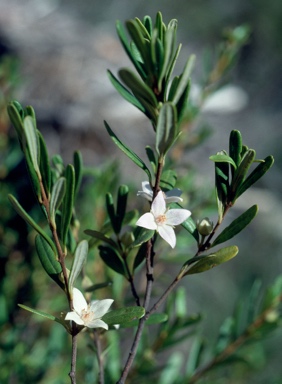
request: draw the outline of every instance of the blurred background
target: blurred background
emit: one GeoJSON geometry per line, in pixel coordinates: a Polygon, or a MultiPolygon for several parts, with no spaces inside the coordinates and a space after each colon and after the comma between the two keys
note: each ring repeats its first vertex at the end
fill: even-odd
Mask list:
{"type": "MultiPolygon", "coordinates": [[[[54,377],[60,366],[61,345],[67,340],[61,333],[17,309],[18,302],[28,305],[45,305],[50,308],[50,298],[47,294],[43,302],[35,292],[45,278],[38,273],[38,263],[33,253],[29,228],[17,217],[7,203],[7,193],[15,193],[26,208],[33,209],[34,201],[27,184],[25,172],[15,135],[9,124],[5,109],[6,101],[16,98],[23,105],[32,105],[36,111],[39,127],[45,138],[51,155],[60,153],[66,163],[71,161],[73,150],[81,150],[87,168],[102,166],[117,159],[120,163],[108,168],[108,186],[114,188],[116,183],[129,183],[137,191],[144,176],[115,149],[104,128],[103,119],[107,121],[117,135],[144,158],[144,146],[152,143],[153,136],[148,122],[143,115],[125,102],[117,93],[108,79],[106,70],[110,69],[115,74],[119,68],[130,65],[115,32],[115,21],[150,15],[154,20],[156,12],[160,10],[166,23],[173,18],[178,19],[178,41],[183,43],[178,71],[180,71],[189,55],[195,52],[197,59],[192,78],[193,87],[191,97],[197,98],[197,86],[203,82],[205,59],[215,51],[227,28],[248,24],[251,31],[249,40],[241,50],[236,65],[224,80],[223,93],[209,99],[193,127],[191,135],[204,123],[210,133],[202,146],[191,145],[182,162],[180,172],[182,176],[189,171],[193,177],[193,194],[185,193],[185,204],[194,214],[194,220],[208,215],[216,222],[213,191],[206,190],[214,181],[214,168],[208,157],[221,149],[227,149],[231,129],[240,129],[245,144],[256,150],[258,159],[272,154],[276,161],[269,173],[246,194],[246,198],[238,201],[229,218],[229,222],[254,203],[258,203],[260,211],[250,227],[233,242],[239,246],[240,253],[234,260],[203,275],[195,275],[183,282],[187,287],[187,306],[190,313],[202,311],[205,315],[202,328],[207,338],[214,338],[223,319],[231,313],[238,298],[248,292],[257,278],[265,289],[282,270],[281,207],[282,74],[282,3],[278,0],[235,0],[231,2],[220,0],[152,0],[100,0],[0,0],[0,195],[0,306],[2,383],[59,383],[64,381],[44,376],[38,367],[46,355],[44,344],[48,340],[51,349],[50,366],[55,355],[54,377]],[[8,371],[21,359],[14,376],[8,371]],[[36,332],[40,332],[41,344],[36,343],[36,332]],[[36,276],[29,271],[31,265],[37,272],[36,276]],[[22,337],[26,327],[35,333],[28,332],[22,337]],[[204,208],[200,209],[201,198],[204,208]]],[[[281,352],[282,332],[277,331],[264,342],[268,365],[263,365],[265,357],[261,355],[254,373],[241,382],[256,383],[282,383],[281,352]]],[[[89,202],[80,208],[86,224],[93,229],[99,220],[94,209],[104,199],[103,192],[89,182],[84,189],[94,197],[93,209],[89,209],[89,202]]],[[[54,303],[54,311],[59,310],[61,303],[54,303]]],[[[68,371],[68,363],[63,362],[64,371],[68,371]]]]}

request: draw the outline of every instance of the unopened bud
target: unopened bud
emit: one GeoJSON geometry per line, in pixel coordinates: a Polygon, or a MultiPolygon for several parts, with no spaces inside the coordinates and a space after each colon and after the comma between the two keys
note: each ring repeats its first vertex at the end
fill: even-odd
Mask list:
{"type": "Polygon", "coordinates": [[[132,232],[126,232],[122,235],[121,239],[122,243],[127,247],[131,245],[135,239],[135,238],[132,232]]]}
{"type": "Polygon", "coordinates": [[[199,233],[203,236],[207,236],[208,235],[212,232],[213,228],[213,223],[210,219],[206,217],[207,218],[205,218],[201,220],[197,220],[197,229],[199,233]]]}

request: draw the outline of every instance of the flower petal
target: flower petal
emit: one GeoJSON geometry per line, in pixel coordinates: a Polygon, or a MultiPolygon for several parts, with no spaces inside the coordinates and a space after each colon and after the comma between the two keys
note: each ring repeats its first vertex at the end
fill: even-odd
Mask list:
{"type": "Polygon", "coordinates": [[[107,330],[108,330],[108,324],[106,324],[103,320],[99,319],[95,319],[91,321],[90,320],[87,324],[87,327],[92,328],[103,328],[107,330]]]}
{"type": "Polygon", "coordinates": [[[182,192],[179,188],[175,188],[169,191],[165,192],[165,195],[168,197],[172,197],[172,196],[176,197],[180,197],[182,193],[182,192]]]}
{"type": "Polygon", "coordinates": [[[158,228],[159,235],[173,248],[175,247],[176,243],[176,237],[174,231],[172,227],[167,225],[163,225],[158,228]]]}
{"type": "Polygon", "coordinates": [[[150,212],[148,213],[146,213],[140,217],[136,223],[137,226],[140,226],[149,229],[155,230],[157,229],[157,225],[155,221],[155,219],[152,213],[150,212]]]}
{"type": "Polygon", "coordinates": [[[152,203],[151,210],[151,211],[155,218],[156,218],[161,215],[165,214],[166,209],[166,205],[164,195],[162,191],[159,191],[152,203]]]}
{"type": "Polygon", "coordinates": [[[84,322],[76,312],[68,312],[65,318],[65,320],[71,320],[80,325],[84,325],[84,322]]]}
{"type": "Polygon", "coordinates": [[[168,210],[166,214],[167,221],[166,222],[167,225],[179,225],[189,217],[190,217],[191,213],[189,210],[183,209],[170,209],[172,210],[168,210]]]}
{"type": "Polygon", "coordinates": [[[105,299],[103,300],[96,300],[91,302],[90,307],[90,311],[93,312],[94,312],[94,318],[97,319],[102,317],[108,311],[114,300],[110,299],[105,299]]]}
{"type": "Polygon", "coordinates": [[[81,314],[82,310],[87,310],[87,303],[83,295],[80,290],[76,289],[78,288],[73,288],[73,306],[75,311],[79,314],[81,314]]]}
{"type": "Polygon", "coordinates": [[[153,192],[151,188],[150,183],[147,181],[143,181],[142,184],[142,191],[138,191],[137,194],[137,196],[140,196],[152,202],[153,192]]]}

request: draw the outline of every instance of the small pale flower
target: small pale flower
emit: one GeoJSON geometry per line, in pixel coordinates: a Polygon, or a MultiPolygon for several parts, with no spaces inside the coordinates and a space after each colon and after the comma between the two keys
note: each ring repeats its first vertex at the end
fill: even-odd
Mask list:
{"type": "Polygon", "coordinates": [[[77,288],[73,288],[73,303],[74,311],[67,313],[65,320],[71,320],[80,325],[90,328],[101,328],[108,329],[108,325],[101,319],[108,311],[114,300],[110,299],[101,300],[97,300],[91,301],[88,305],[83,295],[77,288]]]}
{"type": "MultiPolygon", "coordinates": [[[[181,189],[175,188],[171,190],[164,193],[165,192],[163,192],[166,203],[170,203],[174,202],[179,203],[183,201],[183,200],[180,196],[182,193],[181,189]]],[[[138,191],[137,196],[140,196],[150,201],[152,201],[153,195],[153,191],[148,181],[143,181],[142,184],[142,191],[138,191]]]]}
{"type": "Polygon", "coordinates": [[[138,226],[153,230],[157,230],[160,236],[173,248],[175,247],[176,243],[176,238],[174,230],[174,226],[180,224],[188,218],[191,214],[190,210],[182,209],[167,209],[165,199],[162,191],[160,191],[155,198],[152,203],[150,212],[146,213],[140,217],[136,224],[138,226]]]}

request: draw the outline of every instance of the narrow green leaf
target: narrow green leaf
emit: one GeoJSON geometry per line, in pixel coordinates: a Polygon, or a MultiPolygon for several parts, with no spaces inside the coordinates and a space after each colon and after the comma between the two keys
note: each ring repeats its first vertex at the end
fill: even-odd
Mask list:
{"type": "Polygon", "coordinates": [[[100,245],[99,247],[99,251],[101,259],[103,260],[105,264],[116,272],[124,276],[126,273],[124,266],[124,264],[120,257],[118,253],[115,249],[108,246],[104,246],[100,245]]]}
{"type": "MultiPolygon", "coordinates": [[[[164,313],[153,313],[146,321],[146,325],[151,325],[163,323],[167,321],[168,319],[168,315],[164,313]]],[[[126,328],[131,327],[138,326],[139,320],[133,320],[129,322],[125,322],[121,324],[121,328],[126,328]]]]}
{"type": "Polygon", "coordinates": [[[95,284],[90,286],[86,288],[85,287],[85,292],[92,292],[96,290],[108,287],[112,285],[112,282],[110,281],[106,281],[106,282],[95,284]]]}
{"type": "Polygon", "coordinates": [[[186,116],[187,116],[188,100],[190,92],[191,83],[190,79],[185,89],[176,106],[177,112],[178,125],[180,121],[181,123],[182,118],[186,116]]]}
{"type": "Polygon", "coordinates": [[[80,151],[75,151],[73,157],[74,162],[75,178],[75,186],[74,191],[75,199],[76,199],[78,192],[80,188],[82,179],[83,171],[83,161],[82,156],[80,151]]]}
{"type": "Polygon", "coordinates": [[[251,207],[236,219],[227,227],[226,227],[214,241],[211,246],[212,247],[221,243],[225,242],[233,237],[243,230],[254,218],[256,215],[258,211],[258,205],[254,205],[251,207]]]}
{"type": "Polygon", "coordinates": [[[170,28],[167,29],[165,33],[164,42],[164,57],[158,81],[158,89],[161,90],[163,80],[167,78],[170,68],[174,59],[173,57],[173,53],[175,42],[175,32],[177,28],[177,23],[170,28]]]}
{"type": "MultiPolygon", "coordinates": [[[[182,46],[183,45],[179,44],[177,49],[172,59],[168,69],[166,73],[165,81],[166,83],[165,93],[167,93],[168,87],[170,83],[170,79],[175,66],[176,62],[181,50],[182,46]]],[[[173,100],[169,98],[168,100],[171,101],[173,100]]]]}
{"type": "Polygon", "coordinates": [[[150,182],[151,180],[151,174],[149,170],[143,161],[129,148],[122,143],[114,133],[106,122],[104,122],[108,133],[113,141],[129,158],[139,167],[144,170],[144,172],[148,175],[150,182]]]}
{"type": "Polygon", "coordinates": [[[140,76],[144,79],[146,79],[146,74],[141,64],[137,61],[132,53],[130,45],[127,38],[126,33],[121,22],[118,20],[116,23],[116,27],[117,33],[122,44],[128,56],[132,62],[140,76]]]}
{"type": "Polygon", "coordinates": [[[84,233],[92,237],[102,241],[106,243],[111,246],[111,247],[116,248],[116,243],[110,238],[106,236],[101,232],[100,232],[93,230],[88,229],[84,231],[84,233]]]}
{"type": "Polygon", "coordinates": [[[173,103],[176,105],[186,88],[189,81],[190,76],[194,65],[195,59],[195,55],[191,55],[186,64],[184,68],[184,70],[180,77],[180,80],[175,94],[173,99],[173,103]]]}
{"type": "Polygon", "coordinates": [[[240,131],[236,130],[232,130],[230,134],[229,145],[229,154],[232,159],[233,159],[236,166],[234,169],[231,169],[232,175],[233,177],[234,173],[234,170],[239,166],[241,161],[242,143],[242,137],[240,131]]]}
{"type": "Polygon", "coordinates": [[[122,97],[127,101],[144,113],[145,113],[145,109],[143,106],[132,93],[127,90],[111,72],[112,71],[107,70],[108,76],[112,84],[122,97]]]}
{"type": "Polygon", "coordinates": [[[70,331],[67,325],[63,320],[52,315],[51,315],[39,310],[36,310],[27,306],[20,304],[18,304],[18,306],[30,312],[38,315],[44,318],[48,319],[52,321],[54,321],[64,326],[69,333],[70,331]]]}
{"type": "Polygon", "coordinates": [[[69,164],[67,165],[65,172],[66,186],[66,190],[65,195],[63,201],[61,212],[62,213],[61,220],[61,240],[63,245],[65,246],[66,245],[67,235],[69,228],[73,212],[74,201],[75,181],[75,173],[73,165],[69,164]]]}
{"type": "Polygon", "coordinates": [[[113,229],[116,234],[118,234],[120,229],[117,222],[115,209],[112,195],[111,193],[107,193],[106,196],[106,206],[108,215],[113,229]]]}
{"type": "Polygon", "coordinates": [[[42,200],[41,193],[41,188],[39,179],[38,175],[35,170],[34,166],[31,159],[29,151],[26,151],[25,154],[25,160],[29,177],[30,177],[30,181],[32,185],[34,192],[40,204],[41,204],[42,200]]]}
{"type": "Polygon", "coordinates": [[[228,246],[230,247],[223,248],[216,252],[208,255],[198,256],[191,259],[186,262],[183,266],[181,271],[179,275],[182,277],[186,275],[192,274],[199,273],[209,270],[235,257],[239,251],[237,246],[228,246]]]}
{"type": "Polygon", "coordinates": [[[61,278],[62,269],[61,265],[57,259],[57,255],[52,249],[46,241],[41,235],[37,235],[35,239],[35,244],[39,259],[44,269],[49,276],[64,290],[65,286],[62,279],[61,278]]]}
{"type": "Polygon", "coordinates": [[[231,185],[231,192],[232,192],[235,197],[236,195],[237,189],[241,186],[244,180],[251,165],[255,159],[256,154],[255,150],[252,149],[248,149],[244,155],[239,166],[234,174],[231,185]]]}
{"type": "Polygon", "coordinates": [[[145,148],[147,156],[152,168],[154,174],[156,172],[157,166],[157,160],[155,154],[153,150],[150,146],[146,146],[146,148],[145,148]]]}
{"type": "Polygon", "coordinates": [[[234,161],[230,156],[223,154],[216,154],[218,155],[213,155],[209,157],[209,159],[217,163],[221,163],[222,162],[231,164],[234,168],[235,169],[237,169],[237,167],[234,161]]]}
{"type": "Polygon", "coordinates": [[[154,27],[158,32],[158,36],[161,41],[163,41],[163,21],[161,12],[157,12],[156,17],[155,23],[155,27],[154,27]]]}
{"type": "Polygon", "coordinates": [[[7,110],[10,120],[16,130],[18,137],[19,140],[22,146],[22,138],[24,133],[23,122],[23,110],[22,106],[15,100],[8,103],[7,110]]]}
{"type": "Polygon", "coordinates": [[[51,247],[56,254],[56,248],[52,240],[51,239],[45,232],[29,215],[20,204],[16,198],[13,195],[9,194],[8,197],[13,207],[20,216],[30,225],[44,238],[51,247]]]}
{"type": "Polygon", "coordinates": [[[146,29],[139,19],[134,19],[136,20],[130,20],[126,22],[126,26],[128,31],[142,58],[144,63],[145,72],[148,73],[152,72],[153,68],[153,64],[151,59],[150,50],[150,46],[149,41],[150,37],[146,29]]]}
{"type": "Polygon", "coordinates": [[[236,198],[237,198],[241,195],[248,189],[256,182],[270,169],[274,162],[274,160],[273,156],[267,156],[264,160],[264,162],[260,163],[250,174],[243,183],[237,190],[236,194],[236,198]]]}
{"type": "MultiPolygon", "coordinates": [[[[225,209],[226,204],[228,200],[229,192],[229,162],[215,162],[215,182],[216,192],[218,211],[219,222],[223,221],[222,220],[225,209]]],[[[219,151],[216,156],[226,156],[226,152],[224,151],[219,151]]]]}
{"type": "Polygon", "coordinates": [[[39,138],[40,154],[40,162],[39,167],[40,165],[40,171],[42,178],[43,186],[48,197],[50,192],[51,186],[51,171],[48,153],[47,149],[46,144],[42,135],[38,130],[37,133],[39,138]]]}
{"type": "Polygon", "coordinates": [[[59,208],[63,200],[66,190],[66,181],[64,177],[60,177],[56,182],[53,187],[52,189],[50,201],[50,218],[53,226],[56,228],[56,219],[55,221],[56,216],[56,212],[59,208]]]}
{"type": "Polygon", "coordinates": [[[39,179],[41,179],[41,176],[39,168],[39,155],[40,151],[39,142],[38,136],[35,124],[33,118],[30,116],[26,116],[24,119],[23,124],[25,136],[30,155],[35,171],[37,174],[39,179]]]}
{"type": "Polygon", "coordinates": [[[135,239],[133,243],[132,243],[130,247],[133,248],[139,246],[144,243],[145,243],[150,240],[153,236],[155,232],[154,230],[150,230],[145,228],[140,227],[136,227],[134,234],[135,239]]]}
{"type": "Polygon", "coordinates": [[[145,308],[137,306],[133,306],[135,307],[128,307],[122,308],[115,310],[113,310],[105,314],[102,318],[102,320],[106,322],[109,325],[114,325],[119,324],[128,323],[136,319],[138,319],[144,316],[145,312],[145,308]]]}
{"type": "Polygon", "coordinates": [[[158,107],[158,103],[156,97],[150,87],[139,78],[138,78],[132,70],[124,68],[119,71],[119,75],[124,84],[129,88],[140,102],[140,98],[143,99],[149,103],[152,107],[156,108],[158,107]]]}
{"type": "Polygon", "coordinates": [[[152,24],[152,20],[150,16],[146,15],[145,17],[144,15],[143,22],[143,23],[149,34],[150,37],[152,34],[153,27],[152,24]]]}
{"type": "Polygon", "coordinates": [[[167,152],[174,142],[177,134],[178,133],[176,123],[176,110],[173,104],[169,103],[165,103],[161,107],[157,124],[156,131],[156,149],[157,153],[161,156],[165,156],[167,152]]]}
{"type": "Polygon", "coordinates": [[[116,219],[118,227],[118,234],[121,230],[126,211],[128,194],[129,193],[129,189],[127,185],[121,185],[119,188],[118,193],[117,202],[116,219]]]}
{"type": "Polygon", "coordinates": [[[141,244],[140,248],[139,248],[134,260],[133,267],[133,271],[138,268],[145,259],[146,254],[147,246],[146,242],[145,242],[141,244]]]}
{"type": "Polygon", "coordinates": [[[68,285],[69,289],[69,291],[72,291],[73,286],[85,263],[88,255],[88,243],[86,240],[82,240],[77,246],[74,257],[72,265],[70,272],[68,285]]]}

